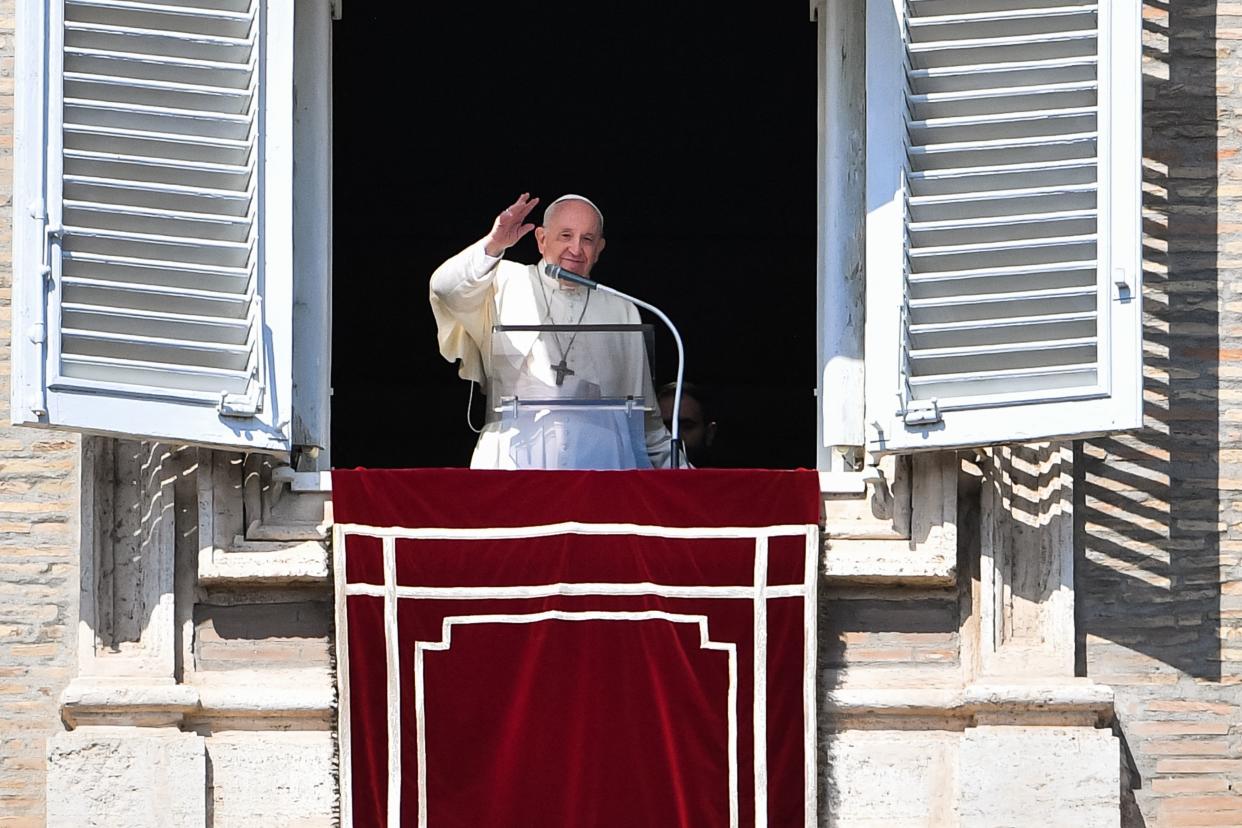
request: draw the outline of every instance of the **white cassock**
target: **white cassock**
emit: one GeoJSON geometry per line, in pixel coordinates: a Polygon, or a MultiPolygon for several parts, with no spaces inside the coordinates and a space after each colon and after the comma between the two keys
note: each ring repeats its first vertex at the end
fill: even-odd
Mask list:
{"type": "Polygon", "coordinates": [[[660,419],[642,337],[639,333],[583,333],[575,339],[569,333],[493,331],[494,326],[565,324],[602,325],[636,325],[642,323],[634,304],[609,294],[559,282],[543,274],[543,263],[526,266],[486,255],[482,239],[443,263],[430,278],[430,301],[437,325],[440,352],[448,361],[460,361],[459,375],[493,389],[488,393],[534,397],[559,396],[584,399],[633,395],[650,407],[640,420],[623,412],[582,409],[525,410],[512,417],[495,412],[495,399],[489,398],[489,413],[471,459],[472,469],[624,469],[668,466],[671,454],[670,436],[660,419]],[[571,371],[558,386],[553,368],[563,357],[571,371]]]}

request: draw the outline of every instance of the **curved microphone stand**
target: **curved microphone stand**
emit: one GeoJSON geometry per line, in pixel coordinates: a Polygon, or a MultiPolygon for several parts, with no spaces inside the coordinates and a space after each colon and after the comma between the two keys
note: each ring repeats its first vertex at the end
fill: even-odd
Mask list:
{"type": "Polygon", "coordinates": [[[671,433],[671,445],[672,451],[671,468],[676,469],[680,467],[682,450],[680,435],[680,418],[681,398],[684,379],[684,346],[679,332],[669,317],[657,307],[626,293],[550,263],[545,265],[545,273],[550,277],[578,284],[593,290],[599,290],[629,301],[640,307],[647,309],[661,320],[672,333],[678,352],[678,359],[671,433]]]}

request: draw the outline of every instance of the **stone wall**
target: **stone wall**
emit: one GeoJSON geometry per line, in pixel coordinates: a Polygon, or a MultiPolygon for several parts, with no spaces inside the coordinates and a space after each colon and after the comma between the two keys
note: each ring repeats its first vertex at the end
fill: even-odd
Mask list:
{"type": "MultiPolygon", "coordinates": [[[[59,696],[75,670],[78,524],[77,515],[78,439],[72,435],[9,427],[0,427],[0,827],[43,826],[46,755],[48,736],[60,731],[59,696]]],[[[8,423],[11,272],[11,219],[14,57],[14,5],[12,0],[0,0],[0,330],[0,421],[8,423]]]]}
{"type": "Polygon", "coordinates": [[[1078,626],[1081,668],[1097,681],[1116,688],[1117,731],[1123,740],[1123,825],[1152,827],[1242,825],[1242,413],[1242,118],[1242,3],[1203,1],[1145,2],[1144,148],[1146,363],[1146,427],[1140,434],[1091,441],[1082,447],[1079,493],[1078,626]]]}

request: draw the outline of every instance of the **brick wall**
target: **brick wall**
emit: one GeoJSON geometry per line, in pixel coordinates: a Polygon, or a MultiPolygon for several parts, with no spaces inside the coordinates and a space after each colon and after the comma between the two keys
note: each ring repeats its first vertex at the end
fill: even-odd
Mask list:
{"type": "Polygon", "coordinates": [[[1203,0],[1147,1],[1145,13],[1144,142],[1145,172],[1146,430],[1134,435],[1093,441],[1082,447],[1080,487],[1079,633],[1089,675],[1117,691],[1118,729],[1124,743],[1123,824],[1127,826],[1242,826],[1242,406],[1242,198],[1242,4],[1203,0]]]}
{"type": "MultiPolygon", "coordinates": [[[[329,628],[333,607],[330,597],[325,600],[296,600],[259,604],[227,604],[219,602],[231,596],[215,595],[194,607],[195,624],[194,641],[195,668],[199,670],[252,670],[307,667],[330,664],[329,628]]],[[[294,593],[293,598],[303,597],[294,593]]]]}
{"type": "Polygon", "coordinates": [[[875,589],[855,585],[823,590],[821,604],[825,607],[819,627],[821,639],[819,665],[821,669],[836,670],[863,668],[896,672],[917,669],[928,683],[940,677],[951,682],[960,676],[959,594],[957,589],[875,589]]]}

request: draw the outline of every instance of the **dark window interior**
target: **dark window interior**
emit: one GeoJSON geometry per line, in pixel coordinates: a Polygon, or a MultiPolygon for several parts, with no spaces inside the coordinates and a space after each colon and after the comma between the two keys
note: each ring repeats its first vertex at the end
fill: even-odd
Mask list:
{"type": "MultiPolygon", "coordinates": [[[[540,1],[536,3],[351,3],[334,29],[334,295],[332,457],[336,467],[466,466],[475,437],[466,427],[467,385],[438,354],[426,283],[436,264],[485,234],[495,215],[524,190],[549,201],[564,192],[584,193],[603,207],[608,245],[593,275],[662,307],[678,324],[687,345],[687,378],[711,390],[719,428],[715,465],[789,468],[815,464],[816,37],[805,3],[759,4],[540,1]]],[[[673,379],[676,358],[671,338],[657,333],[656,384],[673,379]]],[[[514,261],[537,261],[533,236],[508,252],[514,261]]]]}

